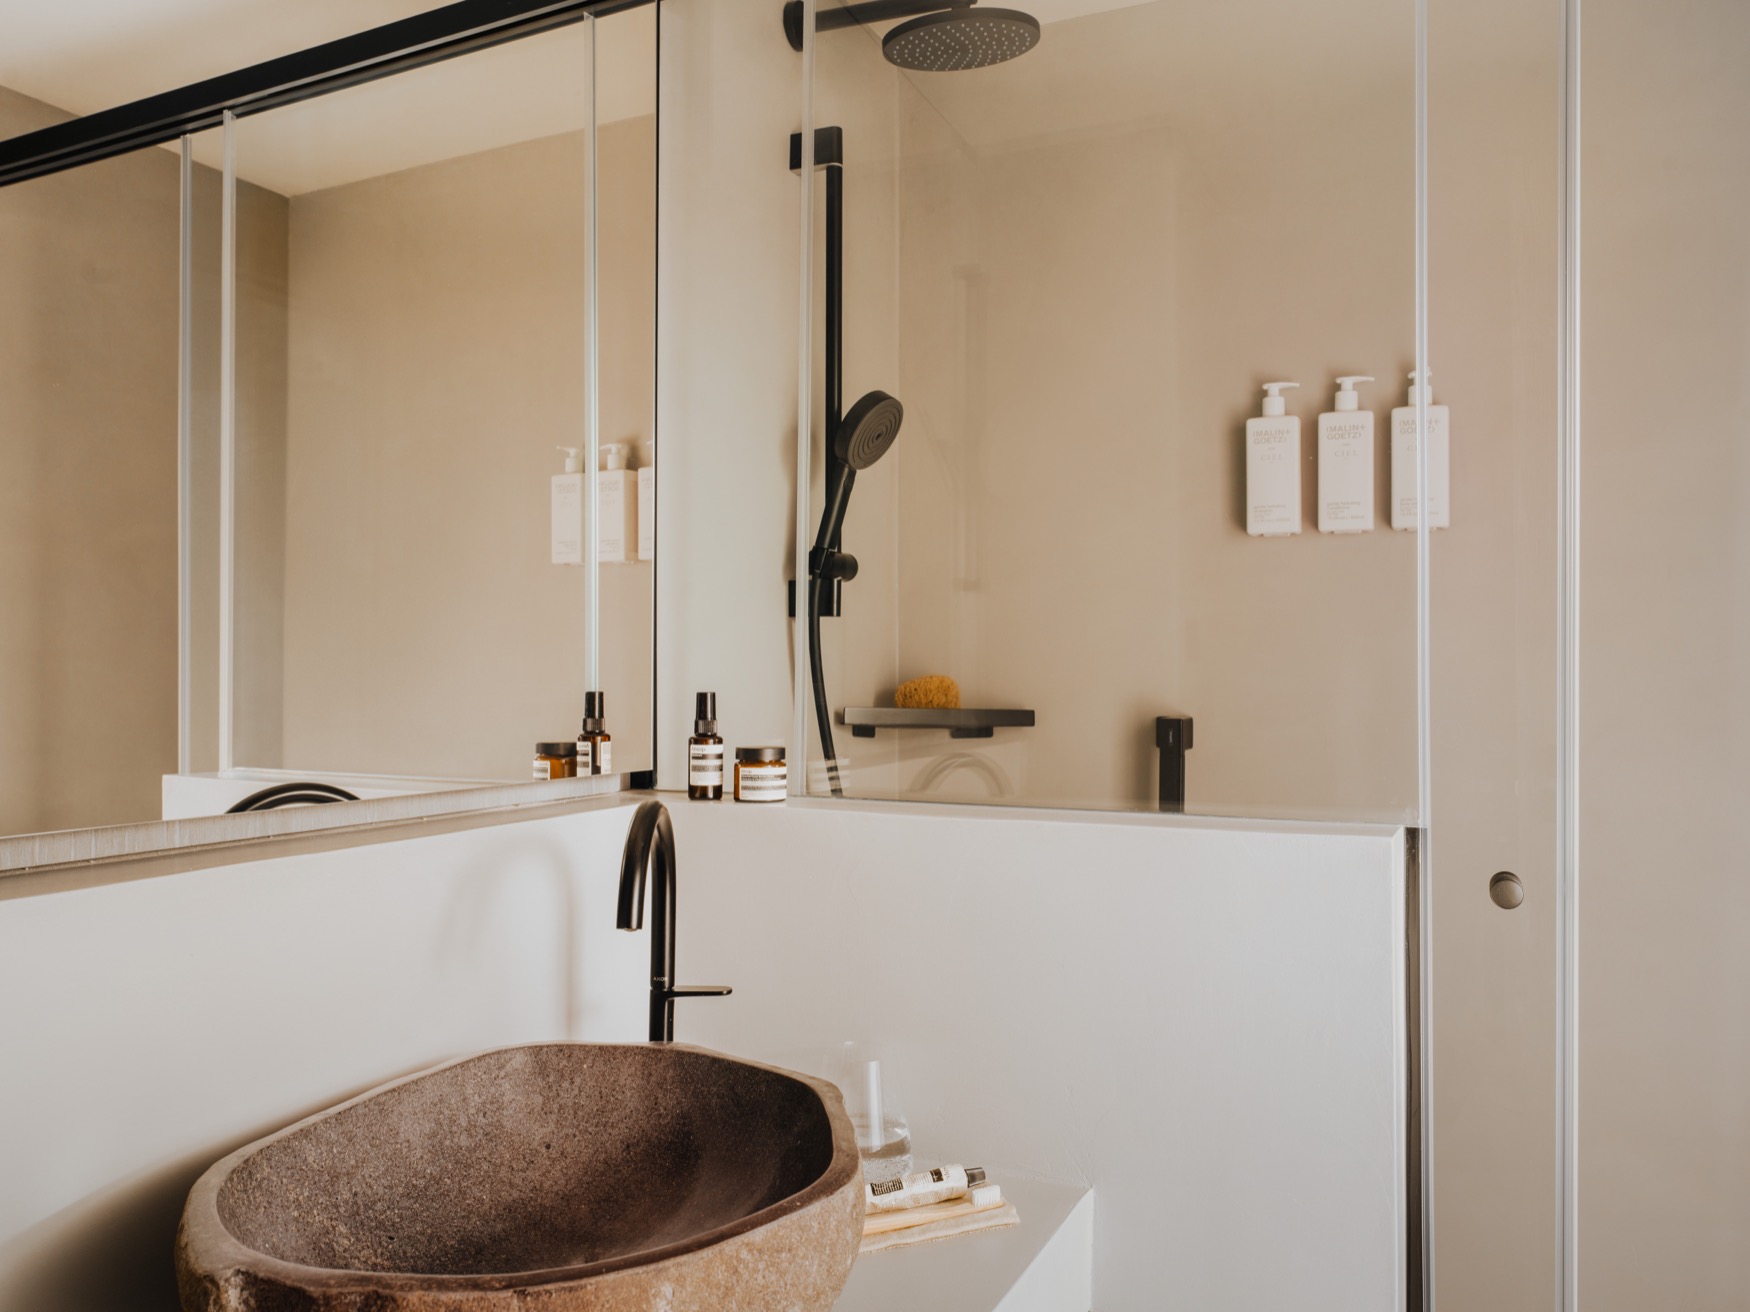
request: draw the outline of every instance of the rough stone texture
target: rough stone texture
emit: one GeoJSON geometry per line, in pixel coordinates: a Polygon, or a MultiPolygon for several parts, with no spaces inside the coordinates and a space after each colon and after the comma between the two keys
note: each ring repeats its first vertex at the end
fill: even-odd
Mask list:
{"type": "Polygon", "coordinates": [[[206,1171],[189,1195],[178,1237],[176,1266],[187,1312],[371,1312],[480,1309],[700,1312],[827,1312],[848,1278],[862,1230],[861,1174],[854,1136],[836,1089],[822,1082],[682,1045],[541,1044],[499,1050],[453,1062],[381,1087],[235,1152],[206,1171]]]}

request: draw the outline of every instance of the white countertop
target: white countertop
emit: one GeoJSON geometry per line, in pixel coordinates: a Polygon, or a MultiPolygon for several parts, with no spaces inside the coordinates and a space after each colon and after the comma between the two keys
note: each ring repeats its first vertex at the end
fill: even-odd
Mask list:
{"type": "Polygon", "coordinates": [[[1011,1178],[994,1169],[991,1176],[1020,1214],[1017,1225],[873,1253],[859,1258],[835,1307],[835,1312],[984,1312],[1086,1312],[1091,1305],[1092,1192],[1084,1186],[1011,1178]]]}

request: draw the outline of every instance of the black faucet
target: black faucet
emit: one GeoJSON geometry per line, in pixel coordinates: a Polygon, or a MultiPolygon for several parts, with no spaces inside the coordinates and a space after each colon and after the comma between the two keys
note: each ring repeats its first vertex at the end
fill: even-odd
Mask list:
{"type": "Polygon", "coordinates": [[[1159,810],[1163,812],[1183,813],[1186,800],[1186,752],[1192,748],[1193,717],[1181,715],[1169,715],[1156,718],[1156,743],[1160,753],[1160,763],[1158,789],[1159,810]]]}
{"type": "Polygon", "coordinates": [[[723,996],[732,993],[730,986],[675,986],[676,848],[671,819],[663,803],[647,800],[635,810],[623,852],[618,898],[617,929],[634,932],[642,928],[647,870],[654,864],[656,884],[652,893],[651,971],[649,1005],[649,1039],[652,1043],[673,1041],[674,999],[682,997],[723,996]]]}

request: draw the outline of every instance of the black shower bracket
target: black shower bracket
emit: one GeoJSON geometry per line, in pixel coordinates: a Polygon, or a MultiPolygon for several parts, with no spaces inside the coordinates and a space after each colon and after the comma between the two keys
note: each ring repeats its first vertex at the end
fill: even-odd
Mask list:
{"type": "MultiPolygon", "coordinates": [[[[815,144],[813,164],[817,168],[829,165],[843,165],[843,128],[838,126],[828,126],[815,129],[815,144]]],[[[796,132],[789,136],[789,167],[791,171],[799,173],[802,167],[801,153],[802,133],[796,132]]]]}
{"type": "MultiPolygon", "coordinates": [[[[823,0],[816,13],[816,32],[837,30],[859,25],[897,20],[954,8],[967,8],[978,0],[867,0],[863,3],[841,6],[829,0],[823,0]]],[[[804,0],[788,0],[783,9],[783,22],[786,35],[793,49],[798,52],[803,51],[804,0]]]]}

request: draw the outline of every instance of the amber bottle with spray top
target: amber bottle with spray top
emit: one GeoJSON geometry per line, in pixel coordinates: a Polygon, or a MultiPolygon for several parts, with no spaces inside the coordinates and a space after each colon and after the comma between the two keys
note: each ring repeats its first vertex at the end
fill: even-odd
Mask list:
{"type": "Polygon", "coordinates": [[[696,696],[696,715],[693,735],[688,742],[688,797],[693,800],[722,800],[724,784],[724,741],[717,731],[715,692],[698,692],[696,696]]]}
{"type": "Polygon", "coordinates": [[[611,735],[605,730],[605,696],[600,690],[586,691],[584,716],[578,742],[578,774],[602,775],[612,773],[611,735]]]}

